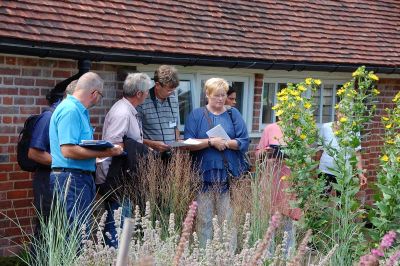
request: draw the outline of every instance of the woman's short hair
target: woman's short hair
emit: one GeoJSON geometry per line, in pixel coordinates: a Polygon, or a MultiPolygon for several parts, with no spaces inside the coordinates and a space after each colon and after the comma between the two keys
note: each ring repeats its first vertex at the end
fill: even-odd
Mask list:
{"type": "Polygon", "coordinates": [[[126,78],[123,85],[123,96],[126,97],[134,97],[139,91],[144,92],[150,89],[151,84],[151,80],[149,76],[147,74],[143,73],[130,73],[126,78]]]}
{"type": "Polygon", "coordinates": [[[158,82],[159,83],[163,86],[169,86],[173,88],[174,88],[178,87],[179,83],[178,73],[176,68],[172,66],[168,65],[162,65],[155,71],[154,76],[154,82],[158,82]]]}
{"type": "Polygon", "coordinates": [[[217,91],[218,90],[222,89],[226,92],[228,92],[229,86],[228,82],[225,80],[221,78],[211,78],[207,80],[204,86],[206,95],[210,95],[217,91]]]}

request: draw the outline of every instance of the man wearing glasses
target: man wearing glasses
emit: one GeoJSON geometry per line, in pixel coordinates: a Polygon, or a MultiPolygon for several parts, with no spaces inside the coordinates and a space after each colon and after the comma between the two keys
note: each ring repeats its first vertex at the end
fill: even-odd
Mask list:
{"type": "Polygon", "coordinates": [[[93,176],[95,169],[95,157],[108,157],[120,155],[123,151],[121,146],[115,146],[101,151],[84,148],[78,145],[84,140],[93,140],[93,128],[91,127],[88,109],[98,104],[103,96],[102,92],[104,82],[97,73],[89,72],[81,76],[77,82],[75,91],[59,104],[52,116],[50,123],[49,135],[50,139],[50,147],[52,159],[52,171],[50,175],[50,187],[53,193],[66,201],[64,203],[70,222],[76,219],[79,224],[85,223],[95,197],[95,186],[93,176]]]}
{"type": "Polygon", "coordinates": [[[162,65],[154,72],[154,87],[150,89],[149,94],[143,104],[139,105],[137,109],[141,119],[142,123],[144,138],[144,144],[153,149],[161,153],[162,159],[167,159],[171,156],[169,144],[179,139],[178,120],[178,103],[177,98],[174,94],[176,88],[179,84],[179,80],[177,71],[175,67],[166,65],[162,65]]]}

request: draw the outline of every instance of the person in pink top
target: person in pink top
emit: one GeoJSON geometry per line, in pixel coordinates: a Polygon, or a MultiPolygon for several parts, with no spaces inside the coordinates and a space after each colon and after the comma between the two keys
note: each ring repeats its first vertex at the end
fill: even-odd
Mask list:
{"type": "Polygon", "coordinates": [[[284,155],[280,148],[280,147],[285,145],[283,138],[283,132],[277,123],[273,123],[266,126],[256,150],[256,155],[260,162],[267,164],[260,169],[266,169],[265,173],[266,175],[267,186],[272,186],[267,190],[270,194],[270,206],[268,206],[272,214],[277,211],[284,215],[284,229],[288,234],[288,240],[285,249],[288,254],[289,249],[293,250],[295,242],[295,233],[293,224],[293,220],[299,220],[301,216],[301,209],[291,207],[289,202],[295,199],[294,195],[290,195],[287,191],[290,184],[285,179],[290,176],[291,172],[284,162],[284,155]]]}

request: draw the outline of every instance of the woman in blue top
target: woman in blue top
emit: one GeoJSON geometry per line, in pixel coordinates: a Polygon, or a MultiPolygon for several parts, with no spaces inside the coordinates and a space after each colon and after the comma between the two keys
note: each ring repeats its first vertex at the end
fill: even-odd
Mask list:
{"type": "Polygon", "coordinates": [[[192,152],[194,162],[200,170],[203,180],[203,187],[197,198],[198,206],[197,222],[196,223],[200,244],[204,246],[207,240],[212,238],[212,219],[216,214],[221,224],[225,220],[231,220],[232,212],[230,205],[228,172],[233,176],[238,177],[244,172],[248,170],[243,155],[247,151],[249,144],[248,132],[245,123],[237,109],[224,106],[229,86],[225,80],[220,78],[211,78],[205,82],[205,91],[208,102],[206,106],[193,110],[186,120],[184,135],[185,139],[192,138],[200,142],[200,144],[189,147],[192,152]],[[217,137],[209,138],[206,132],[217,125],[221,125],[226,132],[230,139],[225,139],[221,137],[217,137]]]}

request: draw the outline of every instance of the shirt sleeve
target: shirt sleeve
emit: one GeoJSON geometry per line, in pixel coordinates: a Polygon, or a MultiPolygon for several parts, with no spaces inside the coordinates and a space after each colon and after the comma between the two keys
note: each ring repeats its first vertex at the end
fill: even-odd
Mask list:
{"type": "Polygon", "coordinates": [[[240,113],[236,108],[232,108],[232,111],[233,125],[235,128],[236,135],[235,138],[237,141],[239,146],[239,150],[242,152],[247,152],[250,143],[247,128],[245,123],[240,113]]]}
{"type": "Polygon", "coordinates": [[[123,142],[123,137],[127,135],[129,126],[129,120],[128,116],[124,115],[125,116],[117,116],[119,115],[108,118],[108,123],[107,130],[108,131],[104,132],[103,139],[108,141],[112,143],[118,143],[123,142]]]}
{"type": "Polygon", "coordinates": [[[258,145],[256,149],[256,154],[257,156],[268,147],[269,147],[269,134],[268,127],[269,126],[265,127],[260,140],[258,145]]]}
{"type": "Polygon", "coordinates": [[[195,118],[195,114],[196,110],[193,110],[189,115],[186,120],[185,122],[184,133],[184,139],[192,138],[196,139],[198,138],[196,129],[197,125],[197,122],[195,118]]]}
{"type": "Polygon", "coordinates": [[[30,144],[30,147],[33,148],[43,151],[49,151],[49,126],[52,113],[52,112],[47,111],[40,115],[35,124],[34,127],[30,144]]]}
{"type": "Polygon", "coordinates": [[[81,140],[81,136],[89,135],[89,132],[82,132],[82,119],[80,115],[78,110],[71,109],[71,110],[67,112],[63,112],[62,116],[59,119],[57,125],[58,131],[59,145],[69,144],[78,145],[81,140]]]}

